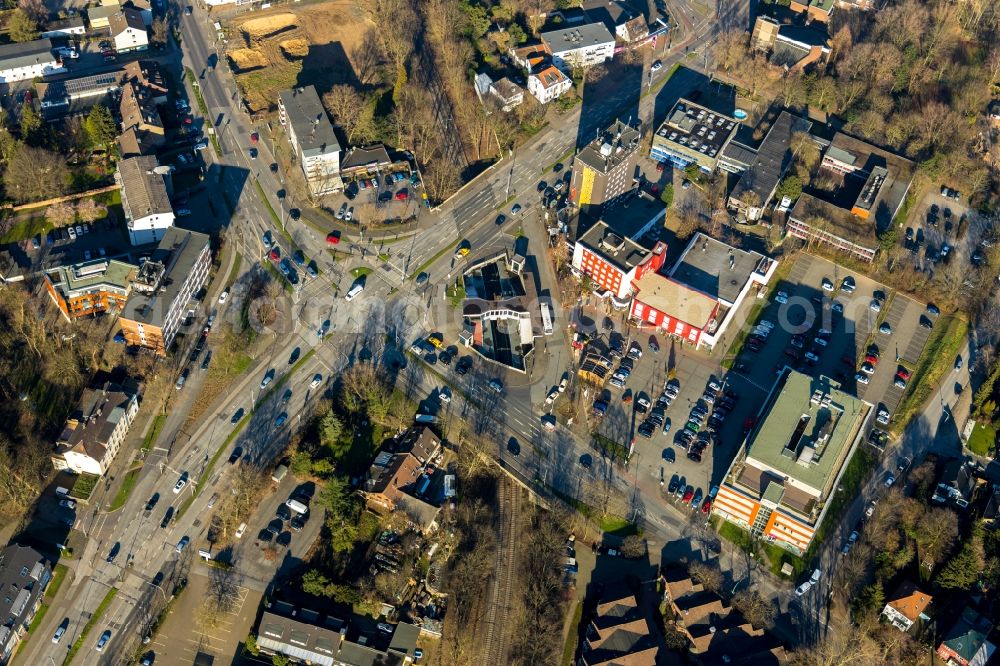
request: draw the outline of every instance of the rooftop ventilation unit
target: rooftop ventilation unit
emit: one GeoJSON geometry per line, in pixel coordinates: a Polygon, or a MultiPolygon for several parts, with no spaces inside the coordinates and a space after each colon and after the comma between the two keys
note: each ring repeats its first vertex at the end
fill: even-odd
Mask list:
{"type": "Polygon", "coordinates": [[[608,231],[602,239],[600,243],[602,248],[612,253],[616,253],[624,249],[625,243],[624,238],[608,231]]]}

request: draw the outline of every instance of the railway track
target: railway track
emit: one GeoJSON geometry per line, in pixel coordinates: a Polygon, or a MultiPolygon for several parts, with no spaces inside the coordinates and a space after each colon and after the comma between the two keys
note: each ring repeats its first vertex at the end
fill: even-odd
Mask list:
{"type": "Polygon", "coordinates": [[[500,501],[501,517],[493,581],[490,594],[490,604],[486,617],[486,634],[484,642],[481,663],[492,666],[507,663],[506,659],[510,626],[509,622],[515,570],[517,566],[516,531],[519,515],[520,491],[510,479],[502,478],[500,488],[500,501]]]}

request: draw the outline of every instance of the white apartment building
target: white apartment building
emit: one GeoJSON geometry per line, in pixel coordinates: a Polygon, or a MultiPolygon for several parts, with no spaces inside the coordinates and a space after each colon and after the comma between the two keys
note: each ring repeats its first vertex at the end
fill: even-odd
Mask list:
{"type": "Polygon", "coordinates": [[[541,40],[551,54],[553,63],[566,74],[570,73],[574,67],[585,68],[612,59],[615,47],[615,38],[603,23],[592,23],[548,32],[541,34],[541,40]]]}
{"type": "Polygon", "coordinates": [[[165,176],[158,172],[158,166],[155,156],[139,156],[120,161],[114,178],[120,189],[123,207],[130,239],[132,245],[141,245],[160,241],[168,229],[173,226],[175,216],[169,198],[166,186],[165,176]]]}
{"type": "Polygon", "coordinates": [[[279,93],[279,120],[288,132],[289,141],[298,160],[311,194],[316,197],[342,190],[343,184],[340,175],[340,147],[333,128],[314,86],[309,86],[279,93]]]}

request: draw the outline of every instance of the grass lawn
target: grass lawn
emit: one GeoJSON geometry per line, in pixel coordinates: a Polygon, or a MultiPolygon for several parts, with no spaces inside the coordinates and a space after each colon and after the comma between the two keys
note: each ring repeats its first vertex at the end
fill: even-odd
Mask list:
{"type": "Polygon", "coordinates": [[[88,474],[81,474],[71,490],[70,496],[76,499],[80,499],[85,500],[89,499],[99,480],[99,476],[88,474]]]}
{"type": "Polygon", "coordinates": [[[922,406],[941,383],[944,376],[952,371],[955,359],[960,349],[964,345],[969,325],[965,319],[956,315],[948,315],[936,323],[933,332],[918,361],[908,384],[911,389],[906,392],[891,421],[891,429],[897,435],[922,406]]]}
{"type": "Polygon", "coordinates": [[[802,559],[809,561],[816,549],[824,540],[829,526],[835,526],[839,523],[839,519],[845,508],[856,498],[863,483],[873,471],[877,463],[877,459],[865,449],[858,448],[855,452],[841,478],[838,490],[834,494],[824,519],[817,530],[809,549],[802,559]]]}
{"type": "Polygon", "coordinates": [[[572,665],[578,641],[578,627],[582,619],[583,605],[581,602],[575,602],[572,614],[572,621],[570,624],[568,634],[565,641],[563,654],[561,662],[562,666],[570,666],[572,665]]]}
{"type": "Polygon", "coordinates": [[[605,436],[593,431],[592,436],[597,443],[600,449],[611,458],[627,462],[628,458],[628,447],[605,436]]]}
{"type": "MultiPolygon", "coordinates": [[[[29,635],[35,632],[36,630],[41,624],[49,608],[48,604],[42,603],[39,607],[29,626],[29,635]]],[[[26,644],[26,640],[25,642],[21,644],[26,644]]]]}
{"type": "Polygon", "coordinates": [[[992,425],[988,425],[977,422],[971,434],[967,445],[969,449],[978,455],[983,456],[990,456],[994,448],[996,437],[996,430],[992,425]]]}
{"type": "Polygon", "coordinates": [[[749,532],[739,527],[732,523],[718,519],[722,523],[717,525],[716,529],[721,537],[732,543],[741,550],[745,550],[749,547],[750,541],[749,532]]]}
{"type": "Polygon", "coordinates": [[[77,639],[72,645],[63,661],[63,665],[67,666],[72,662],[75,655],[83,645],[87,638],[89,633],[94,627],[100,621],[118,592],[117,588],[110,588],[107,593],[81,632],[77,639]]]}
{"type": "Polygon", "coordinates": [[[351,274],[355,279],[369,275],[373,271],[367,267],[359,267],[352,270],[351,274]]]}
{"type": "Polygon", "coordinates": [[[154,417],[153,421],[142,443],[142,449],[147,450],[151,449],[163,428],[167,417],[165,414],[161,414],[154,417]]]}
{"type": "Polygon", "coordinates": [[[225,284],[225,289],[230,289],[237,279],[239,277],[242,260],[242,256],[238,251],[235,256],[234,264],[225,284]]]}
{"type": "Polygon", "coordinates": [[[611,514],[608,514],[601,518],[600,525],[601,530],[606,534],[614,536],[623,537],[634,535],[639,533],[638,527],[633,523],[622,517],[611,514]]]}
{"type": "Polygon", "coordinates": [[[761,549],[768,562],[772,574],[780,578],[782,577],[781,570],[783,564],[787,562],[793,567],[792,580],[797,579],[806,569],[806,561],[781,547],[767,542],[761,542],[761,549]]]}
{"type": "Polygon", "coordinates": [[[13,223],[9,229],[4,234],[0,235],[0,243],[12,243],[28,239],[34,236],[46,233],[52,226],[45,218],[36,212],[29,217],[21,219],[13,223]]]}
{"type": "Polygon", "coordinates": [[[53,575],[51,580],[45,591],[45,596],[52,598],[56,596],[68,572],[68,566],[61,564],[56,564],[53,571],[53,575]]]}
{"type": "Polygon", "coordinates": [[[582,501],[566,494],[548,485],[548,489],[557,497],[569,505],[586,518],[591,518],[595,512],[594,508],[582,501]]]}
{"type": "Polygon", "coordinates": [[[466,291],[461,281],[461,279],[447,289],[447,297],[453,308],[457,308],[466,297],[466,291]]]}
{"type": "Polygon", "coordinates": [[[110,511],[115,511],[121,508],[127,501],[138,480],[139,473],[141,472],[142,467],[141,465],[128,471],[119,490],[113,499],[110,506],[110,511]]]}

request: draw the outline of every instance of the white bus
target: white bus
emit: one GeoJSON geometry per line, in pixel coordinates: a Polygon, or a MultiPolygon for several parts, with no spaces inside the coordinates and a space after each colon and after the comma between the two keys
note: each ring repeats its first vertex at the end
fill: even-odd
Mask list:
{"type": "Polygon", "coordinates": [[[547,336],[553,333],[553,326],[551,306],[546,302],[542,302],[540,305],[541,311],[541,315],[544,332],[547,336]]]}

